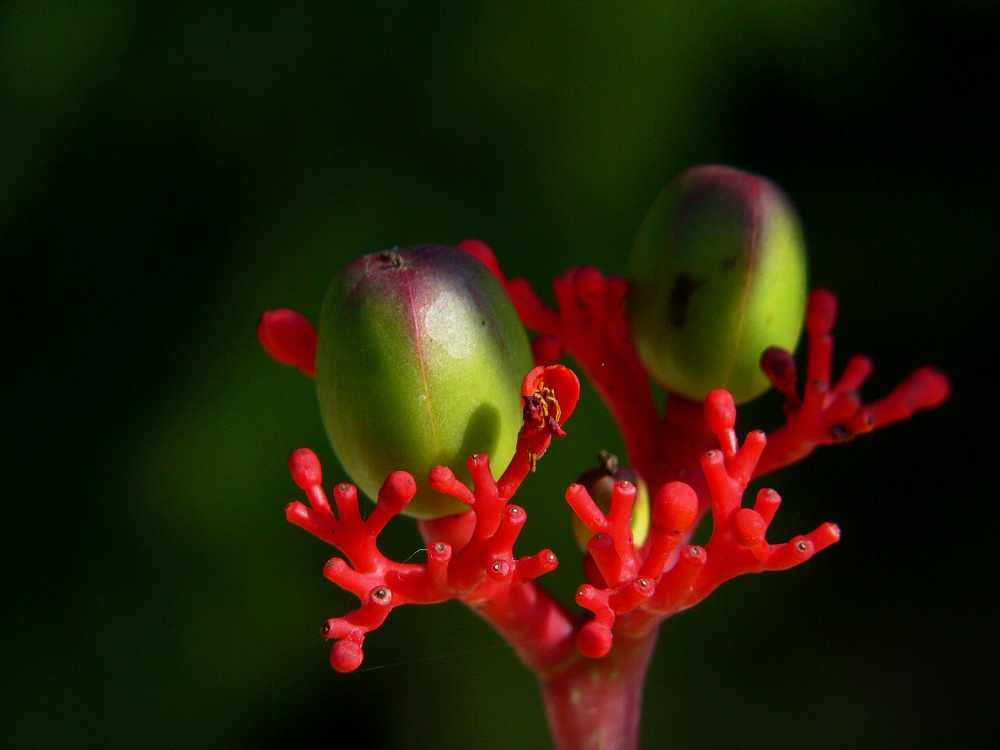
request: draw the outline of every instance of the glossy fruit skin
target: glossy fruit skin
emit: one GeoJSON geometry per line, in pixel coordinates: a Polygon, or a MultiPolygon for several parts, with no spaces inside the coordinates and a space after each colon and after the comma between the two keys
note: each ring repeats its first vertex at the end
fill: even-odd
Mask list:
{"type": "Polygon", "coordinates": [[[316,363],[316,381],[323,422],[339,461],[357,486],[373,500],[386,477],[395,470],[406,470],[416,478],[419,489],[405,512],[417,518],[436,518],[469,510],[459,501],[431,490],[426,484],[429,471],[440,464],[450,467],[461,480],[469,481],[466,459],[477,452],[489,454],[495,475],[499,476],[514,453],[522,421],[521,380],[533,365],[528,337],[503,287],[482,262],[461,249],[436,244],[377,252],[351,261],[334,279],[325,298],[319,324],[316,363]]]}
{"type": "Polygon", "coordinates": [[[790,201],[778,187],[765,178],[726,166],[710,165],[689,169],[665,188],[649,212],[634,242],[628,272],[631,288],[628,304],[629,322],[637,352],[648,370],[669,391],[699,402],[716,387],[729,390],[738,404],[761,394],[770,385],[759,364],[761,354],[773,345],[793,352],[802,330],[807,294],[807,261],[801,225],[790,201]]]}
{"type": "MultiPolygon", "coordinates": [[[[629,467],[621,467],[617,457],[602,450],[598,458],[598,465],[583,473],[576,481],[586,489],[593,500],[603,513],[607,514],[611,509],[613,486],[616,481],[627,481],[636,486],[636,495],[630,519],[630,525],[636,549],[641,547],[647,538],[651,521],[651,515],[648,486],[635,470],[629,467]]],[[[574,535],[578,548],[586,553],[592,533],[578,516],[572,515],[572,522],[574,535]]]]}

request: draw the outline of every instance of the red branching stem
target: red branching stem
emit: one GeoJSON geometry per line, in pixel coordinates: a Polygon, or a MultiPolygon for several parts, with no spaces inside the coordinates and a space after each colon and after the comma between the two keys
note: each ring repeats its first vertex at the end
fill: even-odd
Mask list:
{"type": "MultiPolygon", "coordinates": [[[[589,267],[569,270],[553,282],[557,309],[548,309],[524,279],[507,279],[488,244],[470,239],[458,245],[482,260],[504,285],[525,325],[539,333],[531,345],[538,365],[522,383],[523,421],[514,457],[496,482],[485,453],[467,459],[473,487],[465,486],[448,467],[436,467],[427,478],[432,489],[463,502],[468,512],[417,523],[427,546],[425,563],[403,563],[386,558],[377,547],[379,533],[405,508],[416,491],[416,480],[404,471],[388,476],[368,517],[362,517],[354,485],[337,484],[331,501],[323,490],[321,465],[312,450],[300,449],[289,460],[291,474],[308,499],[288,505],[287,519],[335,546],[343,554],[326,563],[324,576],[359,598],[359,607],[324,624],[322,634],[333,641],[331,664],[344,673],[358,668],[364,658],[364,640],[399,606],[459,599],[494,626],[539,677],[549,722],[558,750],[634,750],[637,746],[642,687],[661,621],[699,602],[726,581],[743,574],[786,569],[804,561],[839,539],[839,528],[831,522],[779,544],[766,539],[782,499],[772,488],[759,491],[751,507],[743,502],[750,479],[805,457],[818,445],[842,441],[940,404],[951,392],[947,377],[933,368],[920,368],[884,398],[866,406],[857,393],[873,369],[867,357],[853,357],[836,383],[832,379],[833,330],[837,299],[825,289],[811,293],[806,320],[808,351],[805,384],[800,388],[792,354],[774,347],[761,356],[761,368],[785,398],[786,423],[768,437],[754,430],[740,443],[736,430],[736,407],[729,392],[717,389],[700,404],[669,394],[662,418],[653,403],[649,378],[632,345],[624,311],[628,283],[589,267]],[[516,558],[513,549],[528,517],[523,508],[510,502],[576,406],[580,391],[575,374],[552,361],[570,352],[582,366],[619,425],[632,463],[651,491],[651,523],[644,545],[636,547],[631,526],[637,488],[628,481],[614,482],[609,509],[605,513],[581,483],[566,490],[566,502],[591,533],[584,564],[587,580],[575,593],[583,615],[572,615],[534,580],[558,565],[551,550],[516,558]],[[713,533],[704,548],[689,543],[700,522],[710,513],[713,533]]],[[[316,334],[308,320],[291,310],[266,312],[257,330],[262,345],[275,358],[314,376],[316,334]]]]}
{"type": "Polygon", "coordinates": [[[539,333],[532,345],[538,362],[548,362],[568,351],[577,360],[611,412],[621,431],[632,464],[652,488],[679,478],[700,485],[701,477],[691,469],[697,466],[700,454],[715,446],[715,437],[704,421],[701,404],[670,396],[662,419],[657,413],[650,390],[650,379],[632,344],[624,308],[629,285],[623,279],[605,276],[594,267],[570,269],[552,282],[558,310],[548,310],[525,279],[507,280],[490,248],[479,240],[468,240],[459,244],[484,261],[504,284],[525,325],[539,333]]]}
{"type": "MultiPolygon", "coordinates": [[[[553,281],[557,310],[548,310],[525,279],[506,279],[490,246],[476,239],[459,244],[484,261],[504,284],[526,326],[540,333],[533,344],[536,356],[554,358],[567,351],[577,359],[607,405],[621,430],[632,464],[652,488],[676,479],[694,483],[700,497],[705,495],[695,470],[700,454],[713,447],[714,431],[706,429],[699,405],[675,396],[669,397],[663,419],[658,418],[649,391],[649,379],[631,343],[624,307],[629,285],[622,279],[605,276],[595,268],[571,269],[553,281]]],[[[872,361],[858,355],[850,360],[841,378],[831,386],[833,343],[832,331],[837,317],[837,300],[829,290],[817,289],[810,295],[806,319],[808,348],[807,377],[802,395],[797,389],[797,370],[791,354],[775,347],[763,353],[760,364],[773,384],[785,395],[786,424],[774,432],[756,469],[759,476],[804,458],[819,445],[840,442],[911,416],[917,410],[934,408],[947,399],[951,389],[946,375],[933,368],[920,368],[888,396],[865,407],[857,392],[872,370],[872,361]]]]}
{"type": "MultiPolygon", "coordinates": [[[[704,477],[698,468],[701,455],[708,450],[719,447],[720,439],[729,440],[729,434],[725,433],[722,437],[713,430],[710,422],[705,419],[705,405],[670,393],[667,398],[664,415],[660,424],[658,448],[655,454],[656,464],[636,464],[636,468],[653,489],[674,480],[686,482],[694,488],[700,500],[700,516],[706,512],[708,505],[704,477]]],[[[631,447],[627,445],[631,454],[631,447]]]]}
{"type": "Polygon", "coordinates": [[[579,653],[596,660],[614,653],[617,638],[650,638],[660,621],[697,603],[724,582],[741,574],[784,569],[806,560],[839,538],[839,529],[829,523],[785,543],[771,544],[765,536],[781,501],[774,490],[761,490],[753,507],[743,507],[743,496],[768,441],[761,431],[750,432],[740,447],[734,428],[737,411],[730,395],[723,390],[710,393],[704,405],[705,417],[723,447],[705,452],[700,461],[706,487],[707,509],[712,515],[713,533],[706,547],[682,546],[693,531],[704,509],[695,490],[689,484],[676,481],[661,485],[654,494],[649,539],[642,549],[636,549],[628,525],[636,489],[626,482],[615,483],[610,513],[603,515],[581,485],[572,485],[567,492],[568,503],[594,534],[589,543],[589,582],[577,591],[577,603],[594,614],[577,635],[579,653]]]}
{"type": "Polygon", "coordinates": [[[570,352],[579,363],[611,411],[621,429],[634,466],[657,466],[661,462],[657,451],[660,423],[649,389],[649,378],[632,345],[624,310],[628,286],[622,278],[604,276],[598,269],[591,267],[570,269],[552,282],[558,311],[549,310],[525,279],[507,279],[500,268],[494,253],[486,244],[476,240],[466,240],[459,244],[485,262],[504,285],[525,325],[538,333],[533,348],[539,365],[552,362],[565,351],[570,352]]]}
{"type": "Polygon", "coordinates": [[[494,628],[510,644],[524,664],[539,675],[562,664],[573,655],[577,629],[580,625],[578,619],[536,582],[496,588],[492,596],[472,602],[466,602],[471,608],[494,628]]]}
{"type": "Polygon", "coordinates": [[[385,557],[377,547],[377,538],[391,519],[403,512],[417,490],[414,478],[406,472],[395,472],[387,478],[368,517],[362,519],[355,486],[344,483],[336,486],[332,506],[323,489],[320,461],[310,449],[298,449],[288,461],[294,481],[306,494],[309,503],[293,502],[285,511],[289,520],[338,548],[346,559],[332,558],[323,569],[327,579],[360,598],[361,606],[343,617],[329,619],[322,628],[323,636],[335,640],[330,661],[338,671],[353,671],[363,662],[365,635],[381,626],[394,607],[412,603],[427,604],[457,598],[478,611],[504,634],[528,663],[541,670],[564,658],[571,648],[574,618],[532,581],[557,567],[557,557],[549,550],[518,559],[512,550],[528,517],[523,508],[508,502],[527,472],[546,451],[553,436],[565,435],[562,425],[574,410],[580,389],[574,374],[560,365],[536,368],[524,378],[525,414],[515,455],[499,483],[494,481],[489,459],[484,453],[471,456],[467,462],[473,485],[471,489],[460,482],[449,467],[436,467],[429,476],[430,487],[470,505],[470,512],[420,524],[427,541],[427,563],[400,563],[385,557]]]}
{"type": "Polygon", "coordinates": [[[946,376],[935,368],[926,367],[916,370],[887,396],[866,406],[857,393],[873,369],[872,361],[862,356],[852,356],[839,380],[832,384],[833,329],[837,314],[837,300],[829,290],[817,289],[810,294],[806,319],[808,354],[805,385],[801,395],[797,389],[797,370],[791,354],[775,347],[762,354],[761,365],[771,381],[785,396],[786,423],[770,435],[768,446],[757,467],[758,476],[802,459],[818,446],[836,443],[910,417],[918,410],[934,408],[944,402],[950,394],[950,384],[946,376]]]}
{"type": "MultiPolygon", "coordinates": [[[[661,620],[696,603],[726,580],[740,574],[788,567],[802,561],[837,539],[840,533],[831,523],[785,544],[769,544],[764,535],[778,507],[777,493],[762,493],[753,508],[742,508],[742,496],[769,443],[762,432],[751,432],[741,447],[735,431],[736,407],[727,391],[715,391],[701,404],[670,395],[663,417],[658,417],[650,394],[648,377],[632,347],[624,313],[627,284],[591,268],[572,269],[553,282],[557,311],[547,310],[525,280],[507,280],[487,244],[469,241],[466,248],[482,259],[505,285],[525,324],[538,332],[535,354],[569,352],[580,362],[621,427],[631,461],[654,492],[652,528],[645,546],[635,549],[629,521],[636,490],[627,483],[616,483],[609,512],[604,515],[582,485],[572,485],[566,493],[567,502],[591,533],[585,567],[589,581],[577,591],[577,603],[593,615],[577,632],[578,652],[597,660],[613,652],[614,636],[649,637],[661,620]],[[710,511],[713,517],[713,536],[705,548],[685,546],[701,518],[710,511]]],[[[807,387],[806,397],[796,402],[794,361],[774,351],[762,363],[774,383],[785,393],[788,413],[801,412],[803,425],[822,419],[847,419],[860,408],[854,393],[871,369],[866,359],[854,359],[828,399],[817,399],[807,387]]],[[[811,381],[828,379],[832,349],[831,332],[836,310],[832,294],[815,293],[809,314],[811,381]]],[[[802,434],[791,436],[796,446],[803,446],[802,434]]]]}

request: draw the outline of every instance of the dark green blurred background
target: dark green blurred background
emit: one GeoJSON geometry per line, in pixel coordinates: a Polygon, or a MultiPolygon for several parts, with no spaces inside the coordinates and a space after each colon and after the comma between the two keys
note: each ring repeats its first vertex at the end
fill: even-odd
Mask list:
{"type": "MultiPolygon", "coordinates": [[[[738,580],[665,626],[648,685],[643,747],[980,747],[998,739],[995,373],[984,364],[996,346],[997,120],[1000,13],[993,2],[738,1],[536,4],[394,2],[370,4],[7,0],[0,7],[0,301],[7,336],[2,393],[3,592],[0,741],[3,747],[436,748],[546,748],[548,739],[533,679],[489,628],[457,604],[399,610],[367,643],[366,672],[333,673],[318,627],[355,604],[320,574],[332,549],[283,521],[283,507],[299,494],[287,474],[285,457],[302,444],[318,449],[332,482],[343,478],[323,435],[310,381],[264,356],[253,333],[262,310],[289,305],[315,318],[327,282],[346,259],[389,246],[480,237],[494,245],[510,275],[527,275],[540,290],[565,265],[591,264],[621,273],[633,235],[660,187],[687,165],[718,160],[767,174],[784,186],[800,208],[811,247],[813,281],[840,294],[839,361],[858,350],[877,360],[867,396],[881,395],[915,366],[937,362],[953,376],[957,392],[947,408],[838,448],[770,478],[786,500],[771,537],[780,540],[831,519],[842,525],[844,541],[794,572],[738,580]]],[[[579,578],[561,490],[604,448],[621,448],[601,405],[588,391],[565,441],[556,445],[519,499],[532,515],[518,551],[553,546],[564,561],[550,583],[568,601],[579,578]]],[[[422,545],[410,522],[393,525],[387,550],[404,559],[422,545]]],[[[780,405],[770,396],[743,413],[743,428],[776,426],[780,405]]]]}

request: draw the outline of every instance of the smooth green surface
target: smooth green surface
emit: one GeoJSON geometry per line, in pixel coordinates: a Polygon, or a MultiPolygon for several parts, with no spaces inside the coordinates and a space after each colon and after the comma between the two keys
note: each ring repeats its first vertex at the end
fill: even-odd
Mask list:
{"type": "Polygon", "coordinates": [[[533,364],[528,338],[507,295],[493,274],[478,259],[454,247],[430,247],[394,250],[402,262],[400,266],[376,253],[351,263],[335,277],[325,299],[320,320],[316,370],[317,389],[324,424],[337,456],[353,482],[373,501],[384,479],[395,470],[407,470],[417,479],[418,491],[404,512],[419,518],[433,518],[468,510],[463,503],[428,488],[427,474],[438,465],[449,466],[468,486],[471,482],[465,460],[474,453],[487,453],[496,479],[513,456],[522,421],[521,382],[533,364]]]}
{"type": "Polygon", "coordinates": [[[737,403],[750,400],[770,386],[759,365],[761,354],[771,345],[794,351],[802,329],[807,291],[807,262],[804,239],[795,211],[787,197],[770,180],[726,167],[712,166],[690,169],[667,186],[651,208],[636,237],[627,273],[632,286],[628,312],[635,345],[646,367],[668,391],[699,401],[715,388],[729,389],[737,403]]]}

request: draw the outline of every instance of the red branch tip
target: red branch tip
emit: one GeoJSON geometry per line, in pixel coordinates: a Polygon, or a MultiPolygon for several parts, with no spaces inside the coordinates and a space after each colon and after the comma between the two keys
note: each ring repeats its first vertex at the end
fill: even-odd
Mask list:
{"type": "Polygon", "coordinates": [[[729,392],[715,391],[705,402],[705,416],[724,448],[707,452],[701,462],[709,493],[713,532],[706,547],[680,546],[693,533],[698,517],[699,500],[693,487],[677,480],[660,486],[654,493],[649,541],[640,549],[636,548],[628,525],[636,489],[626,482],[616,482],[610,514],[603,515],[581,485],[571,485],[566,496],[571,508],[592,532],[586,568],[590,582],[578,589],[576,602],[593,613],[593,619],[578,632],[577,645],[584,657],[601,658],[611,651],[615,633],[639,636],[670,616],[697,603],[724,582],[742,574],[789,568],[802,562],[839,539],[839,529],[829,522],[809,533],[778,544],[769,543],[764,537],[781,501],[777,493],[767,488],[759,492],[753,507],[742,507],[743,496],[767,441],[762,432],[751,432],[740,447],[734,433],[736,410],[729,392]]]}
{"type": "Polygon", "coordinates": [[[501,499],[486,454],[472,456],[467,463],[474,481],[473,491],[460,484],[448,468],[439,466],[431,475],[431,487],[472,505],[471,512],[441,520],[440,529],[446,533],[462,526],[456,519],[472,519],[463,526],[471,533],[450,533],[452,543],[442,540],[428,544],[426,563],[407,563],[390,560],[378,550],[377,539],[389,520],[403,511],[417,489],[413,477],[403,471],[391,474],[380,490],[376,504],[366,520],[361,517],[356,487],[345,482],[336,486],[332,506],[321,484],[320,463],[312,451],[302,448],[291,455],[290,464],[294,481],[306,492],[309,504],[295,501],[285,510],[288,520],[338,548],[345,558],[331,558],[323,572],[330,581],[360,598],[361,606],[343,617],[328,619],[321,630],[324,637],[337,640],[331,651],[331,664],[340,672],[356,670],[364,658],[363,646],[366,634],[380,626],[394,608],[406,604],[429,604],[456,598],[471,603],[496,596],[497,589],[530,581],[558,566],[555,555],[549,549],[528,557],[514,558],[513,547],[527,518],[524,510],[501,499]]]}
{"type": "Polygon", "coordinates": [[[258,339],[266,351],[280,363],[297,367],[305,374],[311,377],[315,377],[315,362],[317,343],[316,331],[307,318],[296,311],[288,309],[278,309],[263,313],[257,328],[258,339]]]}
{"type": "Polygon", "coordinates": [[[416,491],[416,480],[407,472],[395,472],[387,478],[367,519],[361,517],[356,486],[342,482],[335,489],[332,505],[323,489],[321,465],[314,452],[305,448],[295,451],[288,461],[293,480],[306,494],[309,503],[293,502],[286,509],[287,519],[339,549],[346,559],[333,558],[325,565],[324,576],[361,599],[361,606],[343,617],[329,619],[322,628],[323,637],[337,640],[331,651],[331,664],[341,673],[357,669],[364,657],[363,646],[366,635],[380,626],[394,608],[406,604],[428,604],[456,598],[473,605],[496,598],[502,589],[531,581],[558,566],[556,556],[548,549],[528,557],[516,558],[512,549],[528,517],[523,508],[508,503],[528,471],[547,449],[553,436],[565,435],[561,426],[574,410],[579,394],[579,382],[571,371],[559,365],[533,369],[524,380],[525,393],[541,401],[526,412],[515,455],[499,482],[495,483],[487,454],[476,454],[466,461],[474,484],[472,490],[460,482],[449,467],[439,466],[429,474],[430,488],[468,504],[471,511],[422,524],[434,539],[426,548],[427,563],[404,563],[391,560],[379,551],[376,540],[390,519],[403,512],[416,491]]]}
{"type": "Polygon", "coordinates": [[[838,381],[832,383],[833,331],[837,314],[837,301],[832,292],[820,288],[810,294],[806,319],[808,353],[805,385],[801,392],[798,387],[798,373],[792,354],[779,348],[768,349],[761,357],[761,366],[771,382],[785,397],[786,424],[771,434],[768,447],[757,468],[757,476],[805,458],[816,446],[846,441],[856,436],[910,417],[917,411],[937,407],[949,398],[951,387],[947,376],[933,367],[924,367],[915,371],[886,397],[865,406],[858,392],[874,368],[872,361],[864,356],[851,357],[838,381]]]}

